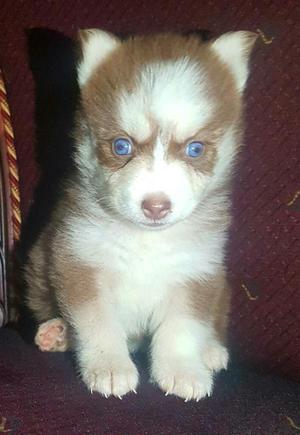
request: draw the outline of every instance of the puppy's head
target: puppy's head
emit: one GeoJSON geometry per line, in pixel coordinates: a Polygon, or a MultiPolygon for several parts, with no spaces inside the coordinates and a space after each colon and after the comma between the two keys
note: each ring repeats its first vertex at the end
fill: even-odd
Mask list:
{"type": "Polygon", "coordinates": [[[107,211],[146,228],[159,228],[175,223],[193,213],[205,196],[225,182],[237,149],[242,97],[248,74],[248,60],[256,35],[249,32],[235,32],[226,34],[211,42],[203,43],[195,36],[186,37],[172,34],[130,38],[123,42],[116,37],[100,30],[86,30],[80,32],[81,58],[78,68],[78,78],[81,90],[81,106],[77,117],[82,132],[78,140],[77,162],[84,175],[89,178],[101,204],[107,211]]]}

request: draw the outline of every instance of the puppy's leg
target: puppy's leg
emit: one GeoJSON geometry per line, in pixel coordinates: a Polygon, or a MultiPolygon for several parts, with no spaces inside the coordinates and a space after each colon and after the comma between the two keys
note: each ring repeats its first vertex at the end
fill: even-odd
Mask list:
{"type": "Polygon", "coordinates": [[[210,334],[209,327],[187,316],[181,316],[177,313],[169,314],[167,319],[159,327],[153,338],[152,347],[152,375],[154,379],[166,394],[173,394],[179,396],[187,401],[192,399],[197,400],[211,395],[213,384],[213,376],[212,372],[206,365],[203,358],[202,353],[210,334]]]}
{"type": "Polygon", "coordinates": [[[111,395],[120,397],[131,391],[135,392],[138,382],[138,372],[130,357],[126,341],[127,337],[124,331],[112,312],[109,307],[104,307],[99,303],[91,302],[86,302],[82,308],[73,313],[73,323],[77,339],[77,350],[78,360],[82,377],[91,392],[95,391],[100,393],[107,397],[111,395]]]}
{"type": "Polygon", "coordinates": [[[49,244],[50,243],[46,233],[43,233],[29,252],[28,260],[24,267],[24,278],[27,284],[26,301],[28,307],[33,313],[35,318],[38,322],[40,324],[50,319],[59,318],[59,312],[55,295],[53,288],[49,283],[48,268],[51,268],[51,260],[49,264],[49,244]]]}
{"type": "Polygon", "coordinates": [[[104,272],[99,278],[99,272],[94,270],[77,266],[66,272],[65,268],[64,291],[59,297],[62,304],[62,309],[73,327],[75,346],[81,377],[91,392],[98,392],[107,397],[111,395],[120,397],[136,389],[138,382],[138,372],[130,357],[127,342],[127,336],[115,313],[111,300],[111,292],[107,288],[113,284],[108,284],[104,272]]]}
{"type": "Polygon", "coordinates": [[[184,289],[174,297],[164,314],[164,319],[154,334],[152,344],[152,375],[154,379],[166,394],[173,394],[188,400],[198,400],[211,394],[213,386],[213,372],[227,367],[228,359],[228,353],[225,347],[221,344],[215,327],[217,318],[218,309],[222,288],[216,288],[217,281],[204,287],[196,283],[184,289]],[[194,296],[194,291],[198,292],[194,296]]]}
{"type": "Polygon", "coordinates": [[[66,351],[69,347],[68,328],[66,322],[61,318],[55,318],[42,323],[41,323],[38,328],[37,332],[35,336],[35,342],[39,349],[43,351],[60,352],[66,351]]]}

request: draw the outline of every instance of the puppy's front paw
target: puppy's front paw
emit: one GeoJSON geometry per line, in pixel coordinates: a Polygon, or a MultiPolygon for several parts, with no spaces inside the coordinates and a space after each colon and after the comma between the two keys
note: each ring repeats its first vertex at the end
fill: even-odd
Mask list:
{"type": "Polygon", "coordinates": [[[138,384],[138,372],[132,361],[128,358],[125,360],[117,360],[113,358],[105,358],[105,360],[99,361],[96,365],[92,366],[88,365],[82,369],[82,377],[88,388],[93,392],[98,392],[107,397],[112,396],[112,395],[120,398],[124,395],[132,391],[135,392],[138,384]]]}
{"type": "Polygon", "coordinates": [[[200,361],[198,365],[189,366],[184,364],[171,364],[163,365],[156,370],[153,370],[153,377],[163,391],[165,391],[166,395],[173,394],[186,400],[184,401],[194,400],[198,401],[203,398],[211,395],[213,384],[213,378],[211,372],[203,367],[200,361]]]}

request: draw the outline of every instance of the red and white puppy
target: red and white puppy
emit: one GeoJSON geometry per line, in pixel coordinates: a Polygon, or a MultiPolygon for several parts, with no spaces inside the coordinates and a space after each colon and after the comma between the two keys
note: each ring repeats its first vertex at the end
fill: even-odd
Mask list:
{"type": "Polygon", "coordinates": [[[42,350],[66,350],[71,336],[82,377],[88,388],[107,396],[121,396],[138,388],[138,373],[130,355],[145,334],[152,334],[151,353],[152,377],[165,393],[196,401],[212,393],[213,373],[227,367],[228,353],[224,343],[230,298],[224,267],[224,255],[230,216],[230,180],[234,161],[242,140],[242,97],[248,75],[248,59],[257,35],[250,32],[235,32],[226,34],[213,41],[204,43],[194,36],[187,37],[171,34],[131,38],[123,42],[116,37],[100,30],[80,31],[81,59],[77,69],[81,98],[74,135],[76,142],[76,171],[66,183],[64,193],[49,223],[31,250],[26,270],[29,306],[40,323],[36,341],[42,350]]]}

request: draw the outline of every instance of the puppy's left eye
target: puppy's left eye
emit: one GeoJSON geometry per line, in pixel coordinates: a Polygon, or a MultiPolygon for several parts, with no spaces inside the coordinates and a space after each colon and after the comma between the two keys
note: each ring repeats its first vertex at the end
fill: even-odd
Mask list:
{"type": "Polygon", "coordinates": [[[117,155],[119,156],[123,156],[130,155],[132,151],[132,145],[130,141],[128,139],[124,138],[118,138],[116,139],[115,139],[112,145],[113,152],[117,155]]]}
{"type": "Polygon", "coordinates": [[[197,141],[193,141],[187,145],[185,151],[187,156],[192,158],[196,158],[202,155],[204,151],[204,144],[201,142],[197,141]]]}

